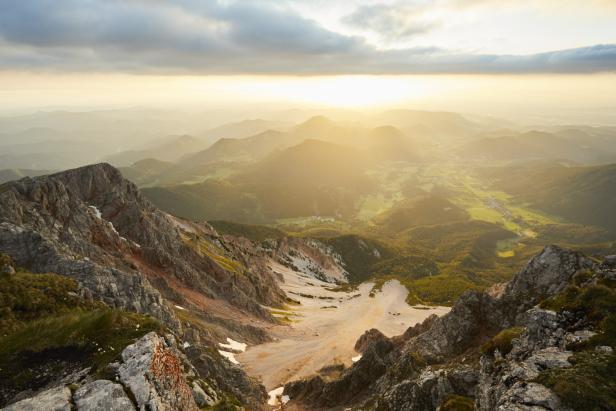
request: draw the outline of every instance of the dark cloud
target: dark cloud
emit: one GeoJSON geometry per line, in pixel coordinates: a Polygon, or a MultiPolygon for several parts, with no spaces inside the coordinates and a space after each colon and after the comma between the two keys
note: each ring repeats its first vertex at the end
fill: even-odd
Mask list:
{"type": "MultiPolygon", "coordinates": [[[[82,70],[172,73],[276,73],[293,74],[363,73],[466,73],[596,72],[616,70],[616,46],[612,44],[524,56],[458,54],[437,48],[417,48],[401,50],[377,50],[362,39],[330,31],[284,7],[284,1],[248,1],[226,2],[187,0],[169,1],[153,0],[29,0],[25,1],[0,1],[0,68],[13,69],[78,71],[82,70]]],[[[405,28],[397,28],[392,35],[404,36],[422,28],[411,25],[405,28]]],[[[387,25],[385,21],[376,21],[375,27],[387,25]]],[[[361,15],[354,18],[360,23],[361,15]]]]}

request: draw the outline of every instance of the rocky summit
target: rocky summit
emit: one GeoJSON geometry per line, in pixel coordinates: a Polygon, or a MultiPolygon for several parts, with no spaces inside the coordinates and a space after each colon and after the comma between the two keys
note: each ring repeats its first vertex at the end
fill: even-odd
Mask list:
{"type": "MultiPolygon", "coordinates": [[[[270,338],[257,324],[270,324],[276,320],[262,306],[278,306],[287,300],[267,266],[265,254],[248,241],[220,235],[207,224],[182,220],[160,211],[141,195],[136,186],[124,179],[116,169],[106,164],[98,164],[56,174],[6,183],[0,189],[0,252],[7,257],[1,269],[9,287],[27,275],[50,273],[68,278],[75,283],[75,288],[60,296],[92,309],[111,309],[144,314],[152,317],[169,333],[182,341],[181,346],[155,334],[148,334],[139,344],[126,347],[122,353],[122,361],[116,368],[105,370],[115,376],[114,381],[96,380],[79,372],[72,376],[61,373],[59,379],[45,378],[38,384],[5,386],[0,391],[0,405],[36,392],[36,398],[23,400],[9,409],[52,409],[66,399],[57,409],[73,404],[79,409],[121,409],[129,403],[140,409],[196,409],[195,401],[201,406],[217,404],[225,398],[233,398],[258,410],[266,398],[264,389],[245,375],[241,370],[219,355],[215,348],[228,337],[256,343],[270,338]],[[87,383],[72,393],[67,387],[78,382],[87,383]],[[209,382],[198,382],[199,375],[204,375],[209,382]],[[146,361],[145,350],[155,357],[146,361]],[[184,372],[189,372],[190,382],[185,381],[184,372]],[[169,354],[168,347],[174,347],[175,354],[169,354]]],[[[38,291],[39,285],[26,283],[38,291]]],[[[23,306],[13,310],[27,310],[23,306]]]]}

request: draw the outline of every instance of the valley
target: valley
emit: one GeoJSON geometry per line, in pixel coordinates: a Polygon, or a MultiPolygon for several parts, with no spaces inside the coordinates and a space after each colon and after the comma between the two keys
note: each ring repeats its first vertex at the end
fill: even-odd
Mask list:
{"type": "Polygon", "coordinates": [[[281,288],[292,298],[297,300],[300,304],[289,305],[287,310],[275,310],[275,317],[282,318],[285,325],[277,326],[268,330],[274,338],[273,342],[252,346],[236,357],[248,374],[260,378],[268,391],[284,385],[288,382],[310,376],[333,364],[348,367],[361,356],[353,347],[358,338],[367,330],[377,328],[389,337],[401,334],[410,326],[420,323],[432,314],[443,315],[450,309],[443,307],[426,307],[414,308],[406,304],[407,290],[396,281],[386,282],[379,292],[372,292],[373,283],[364,283],[350,291],[332,291],[332,285],[294,271],[281,265],[274,265],[273,272],[282,274],[281,288]]]}

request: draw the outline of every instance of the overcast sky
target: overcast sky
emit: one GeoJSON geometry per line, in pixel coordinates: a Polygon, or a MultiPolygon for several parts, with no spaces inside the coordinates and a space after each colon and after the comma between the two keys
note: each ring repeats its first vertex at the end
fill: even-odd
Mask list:
{"type": "Polygon", "coordinates": [[[290,74],[535,73],[592,73],[616,70],[616,0],[403,0],[383,1],[361,0],[342,1],[326,0],[174,0],[0,0],[0,68],[6,70],[183,74],[290,74]]]}

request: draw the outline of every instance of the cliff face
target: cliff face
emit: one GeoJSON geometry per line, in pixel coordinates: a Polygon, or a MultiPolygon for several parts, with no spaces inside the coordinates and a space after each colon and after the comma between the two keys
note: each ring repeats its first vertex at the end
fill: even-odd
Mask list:
{"type": "Polygon", "coordinates": [[[546,410],[589,409],[579,405],[597,403],[596,409],[611,409],[616,403],[616,388],[612,383],[605,384],[606,375],[598,375],[598,388],[586,387],[571,394],[571,388],[560,383],[558,375],[581,379],[594,367],[605,374],[614,362],[613,347],[614,343],[613,314],[616,309],[616,267],[609,258],[601,264],[578,253],[549,245],[533,259],[497,294],[471,291],[463,295],[448,314],[440,318],[434,316],[410,329],[403,335],[389,339],[372,330],[360,339],[364,356],[336,380],[326,381],[318,376],[311,379],[288,384],[283,391],[296,403],[302,404],[308,408],[351,406],[355,409],[376,410],[432,410],[436,409],[525,410],[546,410]],[[601,310],[593,305],[599,303],[589,298],[600,294],[601,310]],[[585,361],[585,369],[579,369],[579,361],[585,361]]]}
{"type": "Polygon", "coordinates": [[[195,224],[176,219],[158,210],[142,196],[136,186],[124,179],[116,169],[106,164],[98,164],[43,177],[28,178],[4,185],[0,194],[0,250],[12,256],[17,264],[38,272],[55,272],[76,277],[86,289],[112,305],[146,312],[171,323],[174,316],[161,304],[159,294],[151,287],[151,283],[160,284],[159,289],[164,290],[190,287],[211,298],[222,299],[243,310],[264,318],[269,316],[259,305],[276,305],[284,302],[284,295],[268,272],[257,265],[246,264],[253,256],[244,254],[245,250],[229,245],[206,224],[195,224]],[[135,290],[143,295],[135,295],[135,290]]]}

